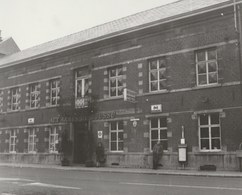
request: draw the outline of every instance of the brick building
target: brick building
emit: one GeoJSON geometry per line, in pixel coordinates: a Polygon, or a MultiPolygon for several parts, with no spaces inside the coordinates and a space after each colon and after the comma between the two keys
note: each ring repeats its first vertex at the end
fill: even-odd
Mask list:
{"type": "Polygon", "coordinates": [[[89,29],[49,42],[34,47],[0,59],[0,160],[7,162],[48,163],[58,164],[60,160],[59,146],[61,142],[61,133],[66,132],[72,144],[69,158],[72,163],[82,164],[91,159],[95,161],[95,144],[100,141],[104,144],[106,155],[106,166],[143,167],[152,167],[152,147],[159,139],[164,147],[164,155],[161,163],[168,168],[177,168],[181,166],[178,161],[178,146],[183,133],[187,147],[187,159],[186,166],[192,169],[197,169],[200,165],[213,164],[219,169],[228,170],[238,170],[238,161],[236,157],[236,151],[242,141],[242,122],[241,118],[242,106],[241,69],[241,6],[240,1],[225,0],[212,0],[208,1],[198,0],[182,0],[174,3],[152,9],[89,29]],[[124,100],[124,90],[129,96],[124,100]]]}

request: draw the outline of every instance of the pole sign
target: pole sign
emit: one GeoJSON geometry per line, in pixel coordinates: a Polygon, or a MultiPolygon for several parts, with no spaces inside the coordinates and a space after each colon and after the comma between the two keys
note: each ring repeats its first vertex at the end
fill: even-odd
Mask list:
{"type": "Polygon", "coordinates": [[[103,136],[103,132],[102,131],[98,131],[98,138],[102,138],[103,136]]]}
{"type": "Polygon", "coordinates": [[[124,101],[125,101],[129,102],[134,103],[136,102],[135,98],[136,96],[136,92],[128,89],[126,88],[125,87],[123,91],[124,101]]]}
{"type": "Polygon", "coordinates": [[[34,118],[28,118],[28,124],[34,124],[35,121],[34,118]]]}

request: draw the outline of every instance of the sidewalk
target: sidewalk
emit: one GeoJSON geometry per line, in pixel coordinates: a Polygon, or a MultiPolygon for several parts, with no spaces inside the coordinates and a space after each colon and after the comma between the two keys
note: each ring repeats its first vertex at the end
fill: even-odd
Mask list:
{"type": "Polygon", "coordinates": [[[175,170],[159,169],[155,170],[151,169],[131,168],[107,167],[94,167],[74,166],[67,166],[53,165],[33,164],[24,164],[4,163],[0,163],[0,166],[3,167],[5,166],[10,167],[31,168],[36,168],[55,169],[73,171],[86,171],[97,172],[118,173],[124,173],[145,174],[167,175],[190,176],[194,176],[213,177],[225,177],[242,178],[242,172],[236,171],[209,171],[189,170],[175,170]]]}

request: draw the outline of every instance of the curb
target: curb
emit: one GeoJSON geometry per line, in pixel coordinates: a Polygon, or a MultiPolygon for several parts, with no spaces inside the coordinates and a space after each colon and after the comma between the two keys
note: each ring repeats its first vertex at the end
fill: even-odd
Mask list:
{"type": "Polygon", "coordinates": [[[45,165],[25,164],[1,164],[0,162],[0,167],[30,168],[49,169],[53,169],[69,171],[76,171],[95,172],[116,173],[122,173],[139,174],[160,175],[166,175],[187,176],[191,176],[210,177],[214,177],[235,178],[242,178],[242,172],[234,172],[230,171],[226,172],[226,171],[221,172],[217,171],[213,172],[204,171],[180,170],[164,170],[160,169],[156,170],[148,169],[139,169],[123,168],[119,168],[99,167],[100,168],[94,167],[74,167],[70,166],[50,165],[45,165]]]}

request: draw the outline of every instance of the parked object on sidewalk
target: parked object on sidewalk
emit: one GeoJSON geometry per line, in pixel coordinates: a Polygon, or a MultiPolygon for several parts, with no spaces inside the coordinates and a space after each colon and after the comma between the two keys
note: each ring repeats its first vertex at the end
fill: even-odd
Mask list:
{"type": "Polygon", "coordinates": [[[104,147],[102,143],[103,142],[98,142],[96,149],[96,163],[97,167],[102,166],[105,162],[105,158],[104,147]]]}
{"type": "MultiPolygon", "coordinates": [[[[159,162],[163,154],[163,147],[161,143],[160,142],[159,140],[154,146],[153,149],[153,169],[157,169],[159,165],[159,164],[159,162]]],[[[163,165],[161,164],[160,164],[161,167],[163,165]]]]}

